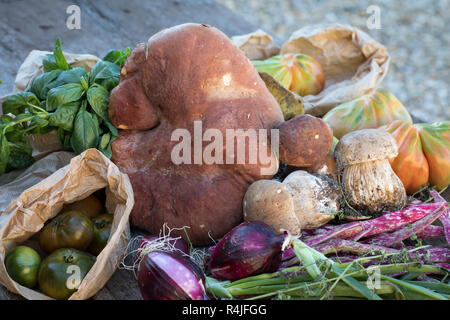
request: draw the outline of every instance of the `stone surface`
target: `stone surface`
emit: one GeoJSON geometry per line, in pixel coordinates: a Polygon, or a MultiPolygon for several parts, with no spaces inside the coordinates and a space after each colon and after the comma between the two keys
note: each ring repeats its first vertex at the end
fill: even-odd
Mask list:
{"type": "Polygon", "coordinates": [[[21,63],[32,49],[52,51],[55,40],[59,37],[64,51],[76,53],[89,53],[101,57],[111,49],[134,48],[137,43],[146,42],[151,35],[165,28],[183,23],[194,22],[209,24],[217,27],[229,36],[251,32],[257,29],[256,25],[251,24],[235,13],[211,0],[153,0],[149,1],[131,0],[124,1],[116,0],[103,1],[45,0],[39,1],[38,6],[35,2],[28,0],[0,0],[0,68],[1,72],[0,97],[11,92],[15,76],[21,63]],[[67,28],[66,21],[69,16],[66,12],[68,6],[74,4],[80,6],[81,30],[71,30],[67,28]]]}

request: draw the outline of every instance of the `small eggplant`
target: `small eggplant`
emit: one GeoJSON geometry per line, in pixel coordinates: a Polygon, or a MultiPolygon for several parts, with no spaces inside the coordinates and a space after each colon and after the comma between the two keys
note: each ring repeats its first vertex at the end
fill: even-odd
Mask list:
{"type": "Polygon", "coordinates": [[[137,279],[141,294],[144,300],[208,300],[205,290],[205,280],[204,275],[200,268],[187,257],[178,252],[170,252],[154,251],[145,255],[140,261],[138,270],[137,279]]]}
{"type": "Polygon", "coordinates": [[[267,224],[259,221],[246,221],[237,226],[227,233],[211,251],[211,256],[208,264],[208,268],[213,278],[224,280],[235,280],[249,276],[267,272],[273,272],[277,270],[281,264],[282,252],[282,246],[285,238],[284,234],[277,235],[267,224]]]}

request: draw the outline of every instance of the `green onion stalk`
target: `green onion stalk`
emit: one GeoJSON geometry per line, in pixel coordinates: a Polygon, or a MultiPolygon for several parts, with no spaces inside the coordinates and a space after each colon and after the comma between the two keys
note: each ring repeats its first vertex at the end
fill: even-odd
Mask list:
{"type": "MultiPolygon", "coordinates": [[[[296,237],[288,236],[282,249],[291,247],[302,265],[295,266],[281,269],[277,272],[261,274],[240,279],[232,282],[228,281],[220,281],[210,277],[206,277],[206,289],[211,296],[221,299],[245,299],[252,300],[284,297],[284,299],[349,299],[358,298],[374,300],[391,299],[427,299],[448,300],[450,292],[450,285],[445,283],[433,284],[426,282],[396,279],[389,275],[400,273],[413,273],[418,276],[422,274],[433,274],[447,276],[449,271],[438,266],[420,264],[416,262],[412,262],[364,267],[361,263],[399,253],[394,253],[368,257],[362,257],[347,263],[339,263],[332,260],[313,248],[310,247],[296,237]]],[[[425,248],[421,247],[408,251],[412,252],[425,248]]]]}

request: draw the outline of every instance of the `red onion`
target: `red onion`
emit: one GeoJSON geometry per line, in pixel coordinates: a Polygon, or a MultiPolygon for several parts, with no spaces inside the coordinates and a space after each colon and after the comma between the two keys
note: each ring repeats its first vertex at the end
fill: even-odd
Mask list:
{"type": "Polygon", "coordinates": [[[168,252],[154,251],[145,255],[139,264],[137,279],[141,294],[144,300],[208,300],[205,291],[205,279],[203,273],[199,267],[188,258],[177,252],[168,252]]]}
{"type": "Polygon", "coordinates": [[[153,251],[159,250],[162,251],[173,251],[170,249],[175,249],[179,250],[187,255],[190,255],[190,250],[188,245],[184,239],[180,237],[179,238],[161,237],[156,236],[152,235],[149,235],[144,237],[140,240],[138,248],[141,250],[145,248],[147,245],[156,247],[153,251]],[[163,250],[167,248],[169,250],[163,250]]]}
{"type": "Polygon", "coordinates": [[[267,272],[273,272],[277,270],[281,263],[282,253],[282,247],[285,235],[276,235],[272,229],[267,224],[257,221],[248,221],[240,224],[227,233],[212,250],[211,256],[209,261],[208,268],[213,278],[224,280],[235,280],[249,276],[267,272]]]}

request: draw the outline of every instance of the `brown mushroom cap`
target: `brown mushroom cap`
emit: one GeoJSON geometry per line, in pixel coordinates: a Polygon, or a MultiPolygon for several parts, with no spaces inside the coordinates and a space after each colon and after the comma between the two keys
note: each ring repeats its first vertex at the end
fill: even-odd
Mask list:
{"type": "MultiPolygon", "coordinates": [[[[255,164],[249,160],[251,143],[244,142],[244,153],[235,152],[236,138],[234,140],[231,157],[227,157],[227,146],[224,140],[223,157],[211,164],[200,159],[201,164],[195,164],[195,151],[187,153],[188,161],[180,164],[173,163],[172,153],[181,142],[172,140],[173,134],[178,128],[186,132],[191,143],[195,140],[194,121],[202,121],[202,132],[212,129],[226,139],[228,129],[244,131],[275,128],[284,120],[280,107],[267,88],[249,59],[239,50],[223,32],[211,26],[189,23],[166,29],[151,37],[146,45],[139,45],[127,59],[118,86],[112,90],[109,103],[109,113],[112,124],[120,129],[118,138],[112,143],[112,160],[122,172],[128,175],[133,186],[135,203],[130,216],[130,224],[157,235],[165,224],[174,230],[173,234],[188,238],[195,245],[206,245],[211,243],[213,238],[219,238],[242,221],[242,200],[248,186],[254,181],[274,176],[266,170],[271,166],[258,159],[255,164]],[[238,153],[245,156],[245,163],[239,164],[238,153]]],[[[200,143],[200,156],[204,154],[210,144],[200,143]]],[[[270,164],[278,164],[275,154],[271,154],[270,164]]],[[[271,147],[269,142],[265,145],[269,151],[271,147]]]]}
{"type": "Polygon", "coordinates": [[[376,129],[364,129],[345,134],[337,145],[334,153],[338,169],[349,165],[379,160],[388,159],[397,156],[398,152],[398,149],[396,141],[392,135],[384,131],[376,129]]]}
{"type": "Polygon", "coordinates": [[[326,156],[332,146],[333,136],[331,129],[323,120],[310,115],[304,114],[295,117],[289,120],[284,122],[278,127],[279,131],[279,152],[281,161],[289,165],[299,167],[311,167],[319,164],[322,165],[326,162],[326,156]]]}
{"type": "Polygon", "coordinates": [[[280,182],[272,180],[258,180],[249,186],[244,197],[243,208],[244,219],[248,221],[261,221],[273,228],[276,233],[281,233],[286,230],[295,235],[300,234],[301,226],[294,211],[294,201],[286,185],[280,182]]]}

